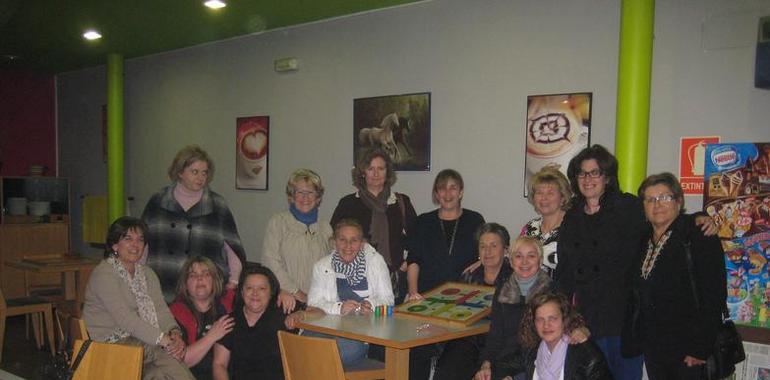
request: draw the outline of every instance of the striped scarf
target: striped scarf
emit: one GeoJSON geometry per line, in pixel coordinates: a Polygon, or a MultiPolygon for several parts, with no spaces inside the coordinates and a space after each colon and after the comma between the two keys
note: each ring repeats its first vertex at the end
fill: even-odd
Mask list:
{"type": "Polygon", "coordinates": [[[358,253],[352,262],[346,264],[340,257],[339,252],[335,249],[332,254],[332,267],[336,273],[344,276],[351,287],[354,287],[366,278],[366,263],[363,250],[363,248],[358,253]]]}

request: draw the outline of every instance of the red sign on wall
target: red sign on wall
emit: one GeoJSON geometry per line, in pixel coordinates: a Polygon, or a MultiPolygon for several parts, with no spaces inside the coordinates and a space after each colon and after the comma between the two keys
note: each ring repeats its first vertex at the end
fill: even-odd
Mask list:
{"type": "Polygon", "coordinates": [[[703,175],[704,175],[706,145],[720,142],[720,136],[701,136],[697,137],[682,137],[680,140],[680,154],[679,175],[681,184],[685,195],[703,195],[704,183],[703,175]]]}

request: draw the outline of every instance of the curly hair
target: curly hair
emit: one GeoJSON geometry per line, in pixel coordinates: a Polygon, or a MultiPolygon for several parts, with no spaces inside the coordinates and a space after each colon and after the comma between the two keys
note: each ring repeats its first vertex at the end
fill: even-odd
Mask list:
{"type": "Polygon", "coordinates": [[[369,149],[362,152],[355,166],[351,171],[352,182],[355,187],[362,190],[366,189],[366,178],[365,180],[366,171],[369,167],[375,158],[381,158],[386,164],[386,174],[385,187],[390,188],[396,183],[396,175],[391,158],[386,152],[378,148],[374,149],[369,149]]]}
{"type": "Polygon", "coordinates": [[[171,164],[168,169],[167,173],[171,181],[174,182],[178,180],[180,174],[188,167],[198,160],[206,163],[208,167],[208,173],[206,183],[207,185],[213,180],[215,169],[214,162],[207,153],[207,152],[197,145],[188,145],[179,150],[176,154],[171,164]]]}
{"type": "Polygon", "coordinates": [[[570,183],[566,176],[559,171],[555,166],[545,166],[532,176],[529,183],[527,198],[530,204],[534,205],[535,188],[541,185],[554,185],[562,198],[560,209],[564,211],[568,210],[571,206],[571,204],[573,193],[570,186],[570,183]]]}
{"type": "Polygon", "coordinates": [[[537,332],[535,325],[535,313],[539,308],[548,303],[554,303],[559,307],[562,318],[563,331],[567,333],[584,326],[584,322],[582,318],[570,304],[565,295],[557,291],[549,290],[540,293],[528,300],[527,306],[519,326],[519,336],[522,346],[526,348],[534,348],[540,343],[541,339],[537,332]]]}

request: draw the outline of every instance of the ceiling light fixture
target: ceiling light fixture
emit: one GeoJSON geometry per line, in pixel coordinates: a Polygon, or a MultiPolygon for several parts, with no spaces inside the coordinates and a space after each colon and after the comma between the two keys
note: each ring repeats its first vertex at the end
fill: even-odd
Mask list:
{"type": "Polygon", "coordinates": [[[220,0],[208,0],[204,2],[205,6],[210,8],[213,9],[219,9],[225,7],[226,7],[226,3],[224,1],[220,0]]]}
{"type": "Polygon", "coordinates": [[[91,29],[83,33],[83,37],[88,40],[96,40],[102,38],[101,34],[95,30],[91,29]]]}

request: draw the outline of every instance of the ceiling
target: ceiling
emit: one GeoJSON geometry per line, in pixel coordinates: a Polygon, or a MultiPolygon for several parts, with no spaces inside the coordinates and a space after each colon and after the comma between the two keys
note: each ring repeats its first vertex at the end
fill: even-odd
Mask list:
{"type": "Polygon", "coordinates": [[[212,10],[203,6],[203,0],[0,0],[0,69],[21,69],[55,73],[104,64],[108,53],[121,53],[127,59],[258,32],[382,8],[416,2],[418,0],[227,0],[227,7],[217,10],[212,10]],[[87,28],[98,29],[104,38],[94,41],[87,41],[81,36],[87,28]]]}

